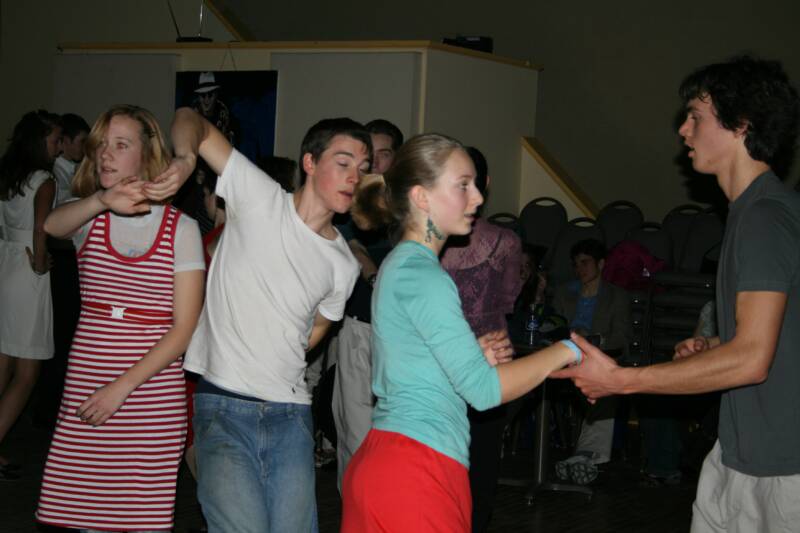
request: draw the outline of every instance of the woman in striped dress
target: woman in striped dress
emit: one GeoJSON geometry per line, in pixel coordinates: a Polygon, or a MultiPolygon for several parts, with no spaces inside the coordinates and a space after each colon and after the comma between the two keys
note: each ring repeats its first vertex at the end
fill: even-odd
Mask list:
{"type": "Polygon", "coordinates": [[[72,345],[59,418],[47,460],[36,519],[47,524],[93,531],[160,531],[172,529],[176,479],[186,432],[186,406],[180,357],[189,342],[201,309],[204,275],[198,224],[172,207],[150,203],[144,195],[143,184],[163,171],[169,163],[161,131],[151,113],[135,106],[117,106],[100,116],[87,139],[87,154],[76,175],[73,188],[80,200],[56,208],[46,220],[45,231],[59,238],[73,237],[78,253],[81,296],[81,314],[72,345]]]}

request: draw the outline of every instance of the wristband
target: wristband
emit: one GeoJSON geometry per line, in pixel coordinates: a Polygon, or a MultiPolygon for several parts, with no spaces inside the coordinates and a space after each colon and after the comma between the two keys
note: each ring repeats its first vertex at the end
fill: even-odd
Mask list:
{"type": "Polygon", "coordinates": [[[572,351],[575,355],[575,359],[572,365],[577,365],[581,363],[582,359],[582,352],[572,340],[565,339],[560,341],[562,343],[572,351]]]}

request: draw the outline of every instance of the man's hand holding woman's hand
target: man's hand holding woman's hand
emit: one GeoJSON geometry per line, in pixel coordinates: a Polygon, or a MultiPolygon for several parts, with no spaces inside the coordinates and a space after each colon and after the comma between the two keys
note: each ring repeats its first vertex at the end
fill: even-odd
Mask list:
{"type": "Polygon", "coordinates": [[[620,377],[620,370],[624,370],[615,361],[580,335],[573,333],[571,339],[583,353],[583,359],[581,364],[564,368],[550,374],[550,378],[570,378],[592,404],[599,398],[620,393],[622,385],[620,377]]]}

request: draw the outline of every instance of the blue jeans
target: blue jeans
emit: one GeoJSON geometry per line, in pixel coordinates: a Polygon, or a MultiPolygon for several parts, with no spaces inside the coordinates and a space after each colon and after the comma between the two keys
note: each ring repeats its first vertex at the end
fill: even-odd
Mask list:
{"type": "Polygon", "coordinates": [[[198,472],[198,497],[210,532],[265,533],[316,533],[318,529],[315,494],[314,445],[311,409],[309,405],[263,401],[249,401],[216,394],[196,393],[195,398],[195,415],[193,419],[198,472]]]}

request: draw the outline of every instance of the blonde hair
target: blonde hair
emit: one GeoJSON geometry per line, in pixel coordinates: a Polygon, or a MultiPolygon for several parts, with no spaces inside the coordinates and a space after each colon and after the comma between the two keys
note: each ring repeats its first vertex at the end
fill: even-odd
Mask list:
{"type": "Polygon", "coordinates": [[[411,209],[409,195],[412,188],[418,185],[431,189],[441,175],[450,156],[456,150],[466,150],[458,140],[441,134],[429,133],[414,136],[401,146],[397,152],[393,164],[385,174],[383,184],[372,183],[357,190],[351,211],[357,215],[356,222],[363,229],[374,229],[385,225],[387,221],[391,221],[395,234],[402,233],[410,222],[411,209]]]}
{"type": "Polygon", "coordinates": [[[132,105],[123,104],[114,106],[107,111],[101,114],[94,124],[86,140],[85,156],[80,165],[73,180],[72,189],[73,194],[81,198],[90,196],[100,189],[99,178],[97,174],[95,157],[96,151],[101,144],[112,118],[116,116],[125,116],[137,121],[141,128],[140,137],[142,144],[142,172],[138,177],[143,180],[148,181],[163,172],[169,164],[170,160],[163,134],[153,114],[144,108],[132,105]]]}

